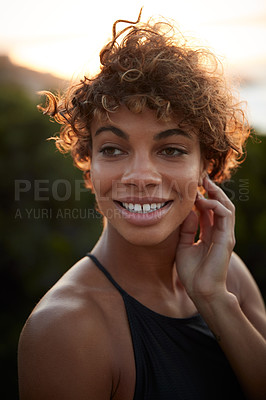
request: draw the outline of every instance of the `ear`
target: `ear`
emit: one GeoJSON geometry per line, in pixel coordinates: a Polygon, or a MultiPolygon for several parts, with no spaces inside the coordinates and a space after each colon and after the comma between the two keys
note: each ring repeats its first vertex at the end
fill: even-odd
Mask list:
{"type": "Polygon", "coordinates": [[[198,186],[202,186],[203,185],[203,181],[204,179],[208,174],[208,168],[209,164],[206,160],[202,160],[201,172],[200,173],[198,182],[198,186]]]}
{"type": "Polygon", "coordinates": [[[198,186],[203,186],[203,181],[206,176],[207,176],[207,172],[205,169],[202,174],[200,176],[198,182],[198,186]]]}

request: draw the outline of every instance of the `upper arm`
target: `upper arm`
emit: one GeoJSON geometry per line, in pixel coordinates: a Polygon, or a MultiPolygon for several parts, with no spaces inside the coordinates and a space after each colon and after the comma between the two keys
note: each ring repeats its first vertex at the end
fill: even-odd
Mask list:
{"type": "Polygon", "coordinates": [[[237,285],[237,295],[241,308],[243,312],[256,329],[266,338],[266,319],[265,308],[262,296],[256,283],[250,272],[240,257],[233,253],[230,264],[231,275],[229,279],[231,280],[231,284],[235,283],[235,288],[237,285]]]}
{"type": "Polygon", "coordinates": [[[95,318],[85,318],[79,313],[60,313],[60,310],[50,313],[48,309],[34,313],[27,322],[22,332],[19,345],[19,376],[20,396],[21,400],[59,400],[86,400],[91,399],[104,400],[111,399],[112,379],[110,356],[104,326],[95,318]]]}

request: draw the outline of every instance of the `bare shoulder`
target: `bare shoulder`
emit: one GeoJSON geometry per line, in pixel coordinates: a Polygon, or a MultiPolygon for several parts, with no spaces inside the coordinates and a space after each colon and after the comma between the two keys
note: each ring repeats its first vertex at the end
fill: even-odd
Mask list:
{"type": "Polygon", "coordinates": [[[235,253],[233,253],[230,261],[228,273],[227,284],[228,290],[235,294],[237,297],[242,310],[247,317],[250,321],[262,334],[266,336],[266,318],[264,302],[261,294],[257,284],[254,279],[251,273],[245,264],[239,256],[235,253]]]}
{"type": "Polygon", "coordinates": [[[108,291],[101,282],[101,278],[93,268],[90,269],[90,261],[83,259],[70,269],[42,299],[33,311],[25,325],[20,337],[19,350],[19,375],[21,399],[75,399],[80,400],[90,398],[109,399],[112,391],[112,374],[111,345],[108,333],[108,322],[103,308],[97,298],[100,291],[109,296],[108,291]]]}

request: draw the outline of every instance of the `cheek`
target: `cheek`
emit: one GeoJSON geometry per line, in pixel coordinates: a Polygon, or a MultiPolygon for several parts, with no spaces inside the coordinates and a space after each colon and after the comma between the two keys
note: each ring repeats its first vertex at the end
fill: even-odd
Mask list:
{"type": "Polygon", "coordinates": [[[170,184],[174,190],[178,192],[181,201],[189,201],[194,203],[196,197],[199,184],[199,168],[195,166],[196,167],[187,168],[182,171],[183,172],[179,171],[179,172],[175,177],[170,183],[170,184]]]}
{"type": "Polygon", "coordinates": [[[97,157],[93,157],[95,158],[92,158],[91,167],[91,180],[94,188],[98,191],[102,191],[103,187],[112,179],[111,174],[111,169],[101,163],[97,160],[97,157]]]}
{"type": "Polygon", "coordinates": [[[91,181],[93,189],[93,192],[96,198],[98,205],[102,204],[104,206],[110,200],[118,193],[120,189],[119,182],[119,177],[115,172],[113,167],[108,166],[100,164],[94,163],[91,168],[91,181]]]}
{"type": "Polygon", "coordinates": [[[197,181],[193,180],[188,180],[184,185],[182,188],[180,199],[183,203],[184,202],[191,204],[191,207],[194,203],[197,195],[198,186],[197,181]]]}
{"type": "Polygon", "coordinates": [[[196,192],[197,192],[197,190],[199,182],[199,174],[197,169],[190,171],[187,175],[185,179],[185,185],[186,193],[190,195],[196,192]]]}
{"type": "Polygon", "coordinates": [[[108,182],[108,178],[104,172],[105,171],[100,171],[100,169],[94,164],[92,164],[91,169],[91,182],[93,189],[93,191],[95,195],[97,200],[101,197],[103,193],[106,189],[106,183],[108,182]]]}

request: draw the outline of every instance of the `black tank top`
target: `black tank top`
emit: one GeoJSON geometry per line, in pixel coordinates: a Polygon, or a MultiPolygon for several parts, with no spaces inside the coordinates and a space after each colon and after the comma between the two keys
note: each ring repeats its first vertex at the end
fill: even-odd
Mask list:
{"type": "Polygon", "coordinates": [[[236,400],[245,399],[235,376],[222,350],[200,314],[187,318],[171,318],[152,311],[124,291],[101,264],[96,257],[89,253],[87,254],[121,294],[125,305],[132,339],[135,360],[136,376],[134,400],[225,400],[229,398],[236,400]]]}

